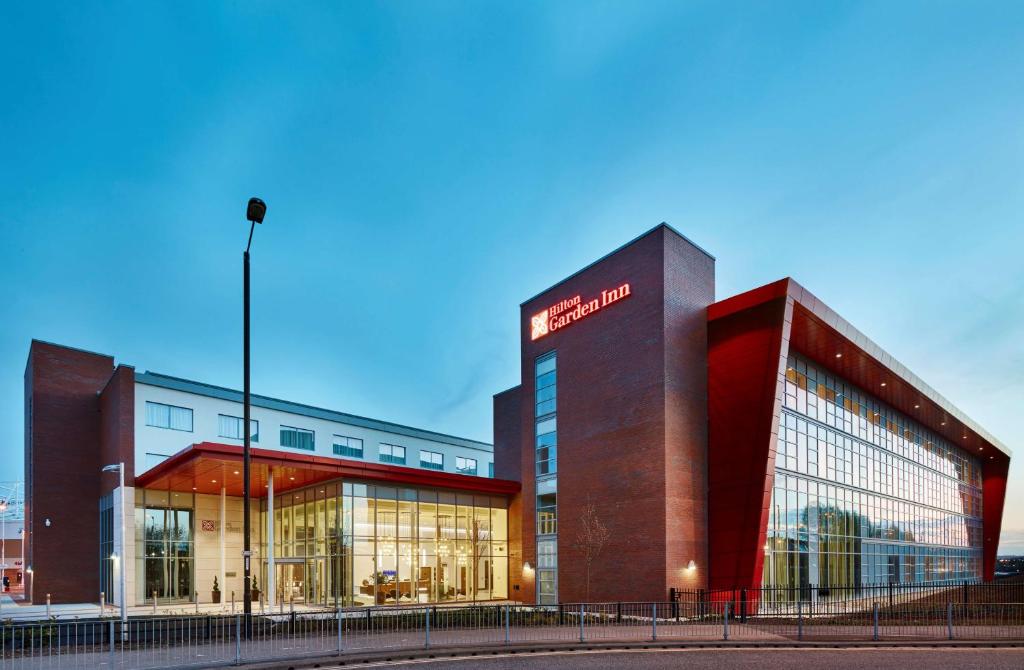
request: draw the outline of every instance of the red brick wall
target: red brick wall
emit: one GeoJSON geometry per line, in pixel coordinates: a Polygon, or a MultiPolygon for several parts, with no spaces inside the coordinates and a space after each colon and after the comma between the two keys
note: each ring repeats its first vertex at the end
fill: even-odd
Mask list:
{"type": "Polygon", "coordinates": [[[708,428],[707,399],[707,346],[708,342],[706,309],[714,300],[714,260],[679,236],[665,234],[665,279],[665,392],[666,562],[667,586],[688,589],[706,586],[708,574],[707,482],[708,428]],[[695,571],[685,569],[691,559],[696,565],[695,571]]]}
{"type": "MultiPolygon", "coordinates": [[[[126,487],[134,486],[134,367],[119,365],[100,394],[100,414],[101,428],[100,455],[101,465],[124,462],[126,487]]],[[[119,479],[117,472],[101,476],[101,495],[106,495],[117,487],[119,479]]]]}
{"type": "MultiPolygon", "coordinates": [[[[520,385],[493,396],[495,478],[519,481],[522,477],[522,451],[521,412],[522,398],[520,385]]],[[[531,574],[523,575],[523,544],[522,540],[524,503],[521,492],[509,497],[508,530],[510,564],[509,569],[509,599],[533,603],[534,597],[534,583],[531,574]]]]}
{"type": "Polygon", "coordinates": [[[564,602],[584,600],[664,600],[670,587],[679,585],[678,565],[706,555],[703,535],[690,535],[704,526],[703,502],[706,416],[700,399],[706,382],[704,311],[713,299],[713,261],[665,226],[661,226],[521,306],[522,349],[521,442],[524,559],[535,565],[534,366],[537,355],[558,350],[558,526],[559,599],[564,602]],[[559,301],[580,294],[584,301],[629,282],[632,295],[537,341],[530,340],[530,317],[559,301]],[[611,539],[592,565],[589,594],[582,551],[575,545],[582,512],[592,502],[601,521],[611,530],[611,539]],[[697,491],[677,490],[694,485],[697,491]],[[697,405],[683,406],[697,397],[697,405]]]}
{"type": "Polygon", "coordinates": [[[28,533],[26,564],[33,568],[34,598],[41,603],[49,592],[54,603],[89,602],[98,600],[99,582],[99,538],[98,515],[101,424],[99,395],[113,373],[113,358],[37,341],[32,341],[25,377],[26,421],[26,526],[28,533]]]}
{"type": "Polygon", "coordinates": [[[521,461],[522,439],[520,418],[521,406],[521,386],[516,386],[493,396],[493,415],[494,453],[494,478],[520,481],[522,473],[521,461]]]}

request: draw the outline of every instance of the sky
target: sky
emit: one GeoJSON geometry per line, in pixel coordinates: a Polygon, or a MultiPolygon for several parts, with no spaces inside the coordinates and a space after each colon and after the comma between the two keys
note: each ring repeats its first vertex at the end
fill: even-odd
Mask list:
{"type": "Polygon", "coordinates": [[[488,441],[492,438],[491,394],[519,383],[518,303],[664,220],[716,255],[718,299],[791,275],[1019,454],[1011,471],[1001,551],[1024,553],[1024,216],[1024,4],[1017,2],[643,2],[160,3],[4,3],[0,26],[0,481],[21,477],[24,430],[23,370],[32,337],[113,355],[121,364],[238,388],[241,384],[241,256],[246,237],[245,202],[256,194],[269,205],[253,244],[253,392],[488,441]]]}

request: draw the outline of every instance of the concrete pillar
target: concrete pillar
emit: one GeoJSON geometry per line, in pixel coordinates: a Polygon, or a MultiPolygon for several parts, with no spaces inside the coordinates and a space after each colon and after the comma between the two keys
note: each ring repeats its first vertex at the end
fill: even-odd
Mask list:
{"type": "MultiPolygon", "coordinates": [[[[135,564],[134,519],[134,499],[135,491],[134,487],[125,487],[125,513],[122,526],[122,513],[120,489],[116,487],[113,492],[113,543],[114,551],[119,556],[113,571],[113,592],[106,595],[107,602],[112,603],[116,606],[120,606],[120,571],[125,570],[126,606],[131,607],[134,603],[133,595],[135,564]],[[122,528],[124,528],[124,536],[122,539],[122,528]]],[[[45,593],[39,599],[41,603],[45,598],[45,593]]]]}
{"type": "Polygon", "coordinates": [[[222,486],[220,493],[219,534],[219,578],[221,593],[221,600],[222,604],[226,602],[225,595],[228,591],[226,587],[226,487],[222,486]]]}
{"type": "Polygon", "coordinates": [[[267,601],[271,609],[274,607],[276,598],[276,582],[274,549],[275,537],[274,510],[274,486],[273,469],[268,467],[267,520],[267,557],[268,573],[266,581],[267,597],[267,601]]]}

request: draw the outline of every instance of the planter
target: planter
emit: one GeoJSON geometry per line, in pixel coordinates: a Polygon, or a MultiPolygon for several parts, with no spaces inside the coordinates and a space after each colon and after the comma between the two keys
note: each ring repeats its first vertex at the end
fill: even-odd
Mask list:
{"type": "Polygon", "coordinates": [[[212,595],[212,602],[215,604],[219,604],[221,601],[221,592],[219,591],[213,591],[211,595],[212,595]]]}
{"type": "Polygon", "coordinates": [[[251,601],[254,602],[258,602],[259,600],[259,595],[260,593],[258,589],[251,589],[251,601]]]}

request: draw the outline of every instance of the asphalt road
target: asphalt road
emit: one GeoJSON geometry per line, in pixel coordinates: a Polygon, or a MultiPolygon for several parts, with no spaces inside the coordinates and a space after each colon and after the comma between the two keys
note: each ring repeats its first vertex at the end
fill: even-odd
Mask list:
{"type": "MultiPolygon", "coordinates": [[[[441,659],[419,659],[406,661],[361,663],[359,668],[422,668],[428,670],[451,668],[458,670],[523,670],[527,669],[608,670],[639,668],[656,670],[684,668],[688,670],[758,670],[804,668],[815,670],[879,670],[885,668],[908,670],[962,669],[967,670],[1020,670],[1024,665],[1024,648],[988,649],[954,648],[933,649],[921,648],[860,648],[856,649],[720,649],[545,652],[541,653],[441,659]]],[[[325,666],[320,670],[332,670],[325,666]]]]}

